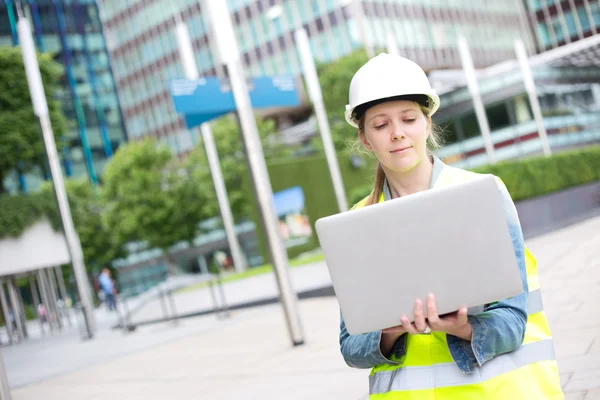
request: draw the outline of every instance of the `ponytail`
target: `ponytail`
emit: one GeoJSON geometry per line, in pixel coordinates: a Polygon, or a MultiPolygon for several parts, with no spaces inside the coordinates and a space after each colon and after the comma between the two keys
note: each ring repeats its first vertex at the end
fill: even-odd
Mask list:
{"type": "Polygon", "coordinates": [[[368,198],[365,206],[373,205],[378,203],[383,192],[383,187],[385,180],[386,176],[384,171],[380,163],[377,164],[375,175],[375,180],[374,184],[373,189],[368,198]]]}

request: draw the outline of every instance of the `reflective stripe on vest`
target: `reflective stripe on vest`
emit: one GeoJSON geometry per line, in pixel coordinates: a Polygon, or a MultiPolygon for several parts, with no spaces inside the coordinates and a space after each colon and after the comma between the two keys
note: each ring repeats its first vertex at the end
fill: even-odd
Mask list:
{"type": "Polygon", "coordinates": [[[553,344],[551,340],[543,340],[521,346],[518,350],[497,356],[487,362],[471,374],[463,374],[454,363],[435,364],[431,366],[419,367],[404,367],[390,371],[383,371],[370,376],[370,394],[377,394],[393,391],[420,390],[454,386],[478,384],[518,368],[537,362],[555,359],[553,344]]]}
{"type": "MultiPolygon", "coordinates": [[[[546,398],[559,399],[563,398],[549,325],[544,312],[537,271],[537,261],[525,246],[524,251],[529,292],[527,308],[528,318],[523,344],[517,350],[494,357],[467,375],[462,373],[452,360],[444,335],[437,334],[408,336],[405,360],[394,359],[399,365],[384,364],[373,368],[370,377],[370,392],[373,398],[398,399],[463,399],[465,395],[475,398],[513,399],[546,398]],[[447,349],[443,352],[433,351],[434,347],[439,350],[440,343],[447,349]],[[417,359],[428,360],[429,365],[420,362],[414,363],[417,359]],[[473,386],[479,387],[475,395],[470,391],[473,386]],[[485,398],[480,394],[485,386],[485,398]],[[517,375],[513,375],[516,369],[520,369],[517,375]]],[[[445,166],[433,186],[434,189],[468,181],[478,176],[474,173],[451,167],[445,166]]],[[[367,198],[356,205],[353,209],[365,207],[367,198]]],[[[380,198],[380,202],[384,201],[383,193],[380,198]]],[[[497,177],[499,184],[504,184],[497,177]]]]}

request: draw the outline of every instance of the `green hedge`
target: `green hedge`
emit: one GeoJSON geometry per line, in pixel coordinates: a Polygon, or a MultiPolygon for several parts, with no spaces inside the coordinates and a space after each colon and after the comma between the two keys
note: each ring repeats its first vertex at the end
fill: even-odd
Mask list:
{"type": "MultiPolygon", "coordinates": [[[[522,200],[535,197],[576,186],[600,180],[600,146],[586,148],[558,153],[550,157],[541,156],[500,162],[495,165],[485,165],[471,170],[480,173],[490,173],[500,177],[506,185],[514,201],[522,200]]],[[[355,188],[349,192],[349,203],[355,204],[370,193],[372,187],[369,183],[355,188]]]]}
{"type": "Polygon", "coordinates": [[[14,238],[18,237],[28,228],[39,220],[44,217],[48,218],[54,229],[58,230],[60,226],[60,216],[57,209],[55,199],[48,194],[38,193],[33,193],[26,195],[20,194],[15,196],[7,195],[0,196],[0,240],[6,238],[14,238]]]}
{"type": "Polygon", "coordinates": [[[600,146],[586,148],[558,153],[548,158],[543,156],[503,162],[493,165],[488,165],[473,169],[474,172],[485,173],[490,173],[500,177],[506,185],[514,201],[522,200],[535,197],[576,186],[600,180],[600,146]]]}

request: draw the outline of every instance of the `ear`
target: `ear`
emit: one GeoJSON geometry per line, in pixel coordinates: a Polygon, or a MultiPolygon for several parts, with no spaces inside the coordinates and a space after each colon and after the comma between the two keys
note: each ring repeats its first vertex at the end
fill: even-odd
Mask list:
{"type": "Polygon", "coordinates": [[[363,145],[367,150],[372,151],[372,147],[368,141],[368,140],[363,130],[361,129],[358,130],[359,139],[363,145]]]}
{"type": "Polygon", "coordinates": [[[426,135],[426,139],[429,138],[430,134],[431,134],[432,120],[431,116],[426,116],[427,124],[426,135]]]}

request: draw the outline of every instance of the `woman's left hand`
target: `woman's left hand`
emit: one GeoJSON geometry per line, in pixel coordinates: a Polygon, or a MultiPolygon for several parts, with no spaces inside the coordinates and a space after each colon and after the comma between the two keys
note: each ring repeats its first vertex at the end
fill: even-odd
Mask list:
{"type": "Polygon", "coordinates": [[[438,314],[436,300],[434,294],[429,294],[427,298],[427,323],[432,332],[442,332],[453,335],[466,340],[470,341],[472,337],[472,327],[467,318],[467,308],[461,308],[456,312],[440,316],[438,314]]]}

